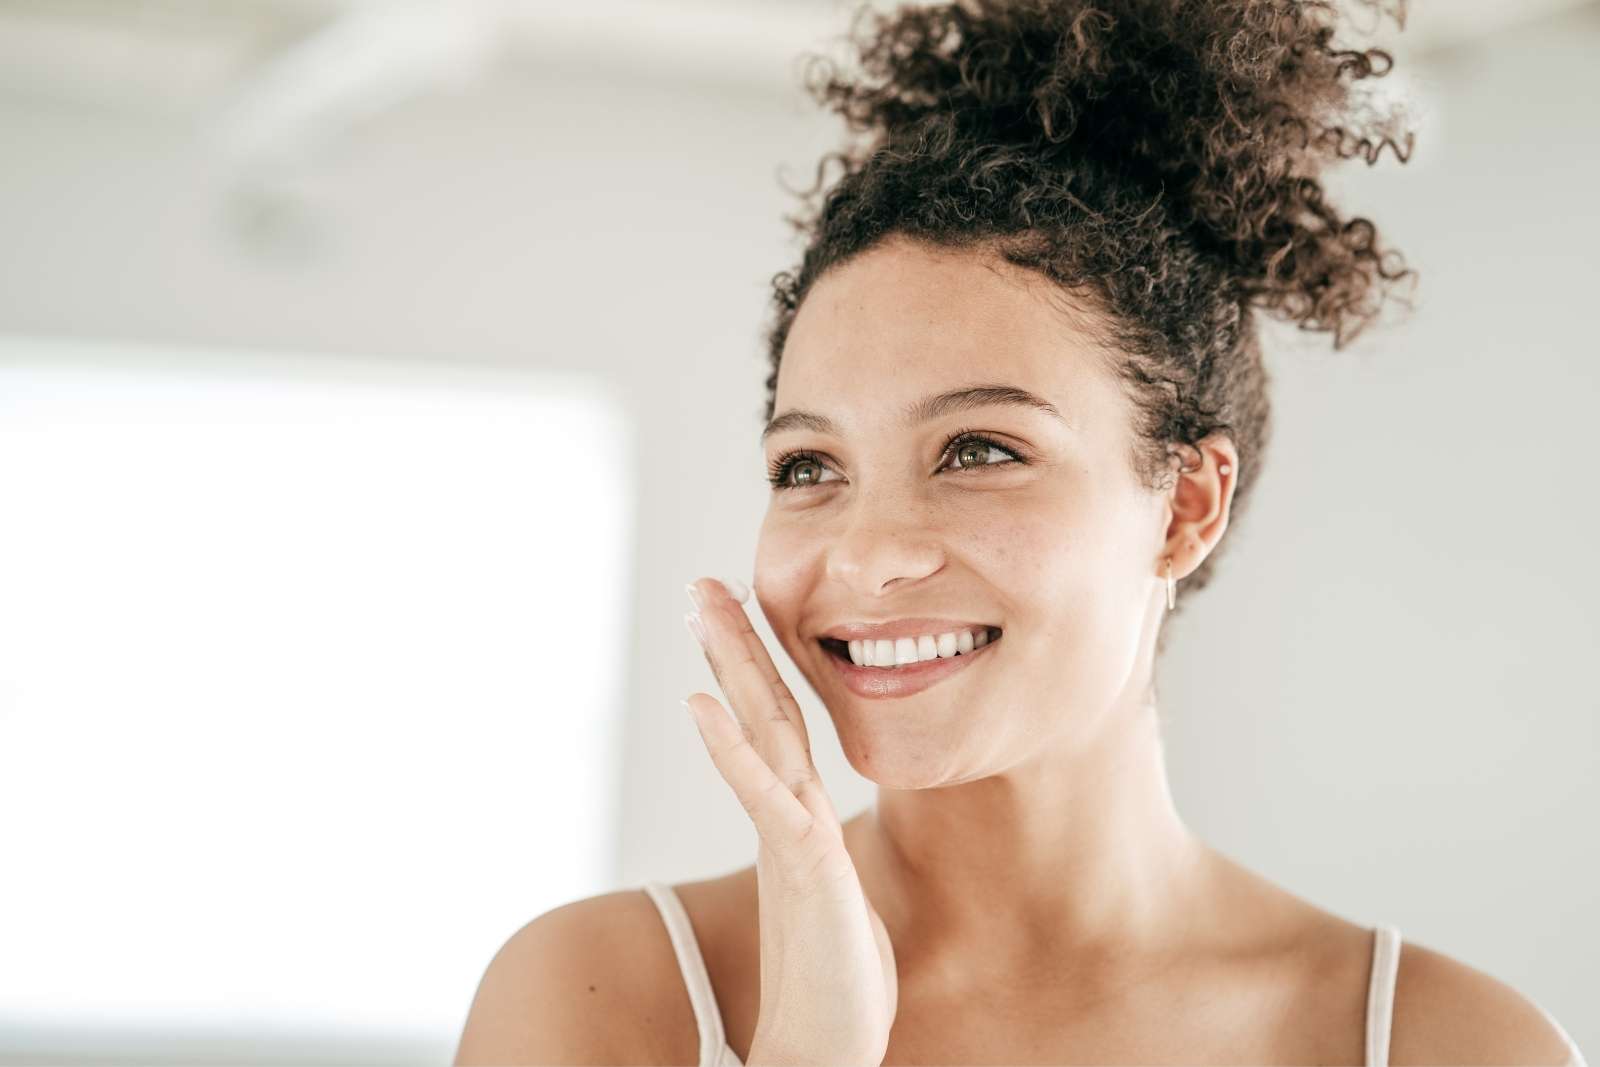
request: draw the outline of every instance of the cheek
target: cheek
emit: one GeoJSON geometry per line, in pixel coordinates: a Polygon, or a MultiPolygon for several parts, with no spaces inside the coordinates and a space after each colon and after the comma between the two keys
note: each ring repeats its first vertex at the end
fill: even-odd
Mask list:
{"type": "Polygon", "coordinates": [[[769,512],[759,531],[753,577],[755,595],[774,630],[780,635],[792,630],[821,560],[823,545],[814,534],[809,534],[777,513],[769,512]]]}
{"type": "Polygon", "coordinates": [[[1118,501],[1097,495],[1089,483],[1072,491],[1052,490],[1006,500],[997,513],[992,507],[984,522],[967,525],[960,538],[993,586],[1004,590],[1020,623],[1049,647],[1081,650],[1087,655],[1111,652],[1105,645],[1128,629],[1128,612],[1139,607],[1127,597],[1131,543],[1137,540],[1125,520],[1125,510],[1118,501]]]}
{"type": "Polygon", "coordinates": [[[1142,627],[1148,604],[1140,563],[1147,537],[1126,502],[1114,496],[1042,509],[1033,522],[1018,516],[1014,525],[1023,550],[1034,554],[1031,562],[1017,561],[1012,572],[1028,584],[1012,587],[1023,590],[1027,614],[1036,622],[1032,647],[1062,690],[1076,693],[1092,706],[1109,701],[1125,684],[1138,659],[1142,627]]]}
{"type": "Polygon", "coordinates": [[[1041,492],[998,494],[948,502],[942,520],[947,545],[952,555],[963,560],[1024,613],[1035,614],[1041,601],[1052,602],[1053,592],[1065,588],[1074,562],[1081,554],[1084,518],[1063,505],[1061,493],[1041,492]]]}

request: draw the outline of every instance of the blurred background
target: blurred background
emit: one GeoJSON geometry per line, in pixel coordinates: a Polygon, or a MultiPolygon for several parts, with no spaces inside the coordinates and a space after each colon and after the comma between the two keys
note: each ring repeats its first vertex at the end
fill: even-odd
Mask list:
{"type": "MultiPolygon", "coordinates": [[[[0,1062],[448,1063],[484,965],[517,926],[560,903],[641,883],[708,878],[754,862],[756,835],[677,702],[717,688],[682,620],[685,582],[702,574],[748,579],[767,491],[759,447],[768,280],[800,254],[782,218],[841,129],[799,91],[799,54],[835,51],[851,5],[831,0],[617,0],[421,3],[332,0],[0,0],[0,1062]]],[[[1370,215],[1422,273],[1414,313],[1335,354],[1322,338],[1274,337],[1277,431],[1257,500],[1217,581],[1179,624],[1160,669],[1173,787],[1183,816],[1206,840],[1289,890],[1361,924],[1384,923],[1514,985],[1557,1017],[1592,1058],[1600,1047],[1600,872],[1593,491],[1587,482],[1600,380],[1592,316],[1600,231],[1600,6],[1559,0],[1421,0],[1404,31],[1378,30],[1399,61],[1383,88],[1409,99],[1419,140],[1410,164],[1353,165],[1333,180],[1341,202],[1370,215]]],[[[823,710],[757,618],[810,720],[818,761],[843,817],[872,803],[873,787],[843,761],[823,710]]]]}

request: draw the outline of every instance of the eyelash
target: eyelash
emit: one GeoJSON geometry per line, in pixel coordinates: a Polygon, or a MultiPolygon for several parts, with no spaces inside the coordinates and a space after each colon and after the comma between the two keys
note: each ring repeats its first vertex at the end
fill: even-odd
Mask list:
{"type": "MultiPolygon", "coordinates": [[[[775,491],[808,487],[790,484],[786,480],[790,472],[799,462],[808,461],[823,465],[821,458],[810,450],[799,449],[780,454],[769,464],[767,477],[775,491]]],[[[972,443],[989,446],[1007,454],[1017,463],[1026,463],[1015,450],[972,430],[958,430],[946,443],[941,453],[941,459],[951,455],[951,450],[957,446],[972,443]]],[[[995,463],[966,468],[952,468],[956,470],[978,470],[987,467],[1006,466],[1010,463],[995,463]]]]}

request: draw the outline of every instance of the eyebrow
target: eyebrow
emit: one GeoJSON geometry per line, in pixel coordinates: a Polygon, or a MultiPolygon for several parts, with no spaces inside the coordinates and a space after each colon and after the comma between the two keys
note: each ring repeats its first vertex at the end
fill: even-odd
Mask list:
{"type": "MultiPolygon", "coordinates": [[[[901,417],[908,426],[962,411],[993,406],[1019,406],[1037,409],[1069,425],[1066,419],[1054,405],[1026,389],[1006,384],[984,384],[960,388],[928,396],[908,406],[901,417]]],[[[838,427],[831,419],[818,413],[801,410],[790,410],[770,420],[760,435],[762,441],[779,432],[796,429],[807,429],[818,433],[839,435],[838,427]]]]}

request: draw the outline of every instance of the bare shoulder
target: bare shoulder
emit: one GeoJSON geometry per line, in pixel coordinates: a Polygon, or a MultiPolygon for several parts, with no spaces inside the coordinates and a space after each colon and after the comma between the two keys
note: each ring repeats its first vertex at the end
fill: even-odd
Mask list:
{"type": "Polygon", "coordinates": [[[1402,943],[1396,976],[1389,1062],[1397,1067],[1428,1064],[1568,1065],[1572,1050],[1562,1033],[1536,1004],[1503,981],[1440,952],[1408,941],[1402,943]]]}
{"type": "MultiPolygon", "coordinates": [[[[1388,1063],[1397,1067],[1445,1064],[1576,1065],[1570,1042],[1536,1004],[1503,981],[1422,944],[1403,939],[1396,972],[1388,1063]]],[[[1316,1013],[1332,1022],[1320,1062],[1348,1061],[1345,1036],[1362,1033],[1374,946],[1372,927],[1354,924],[1280,888],[1225,856],[1216,853],[1230,899],[1251,918],[1245,925],[1257,943],[1290,947],[1280,954],[1300,960],[1298,972],[1309,976],[1303,988],[1304,1003],[1320,1005],[1316,1013]]],[[[1306,1024],[1300,1021],[1295,1032],[1303,1036],[1306,1024]]]]}
{"type": "Polygon", "coordinates": [[[453,1061],[459,1067],[471,1064],[561,1064],[565,1065],[696,1064],[699,1038],[668,934],[655,904],[642,889],[628,889],[569,902],[537,916],[512,933],[489,962],[477,988],[453,1061]]]}

